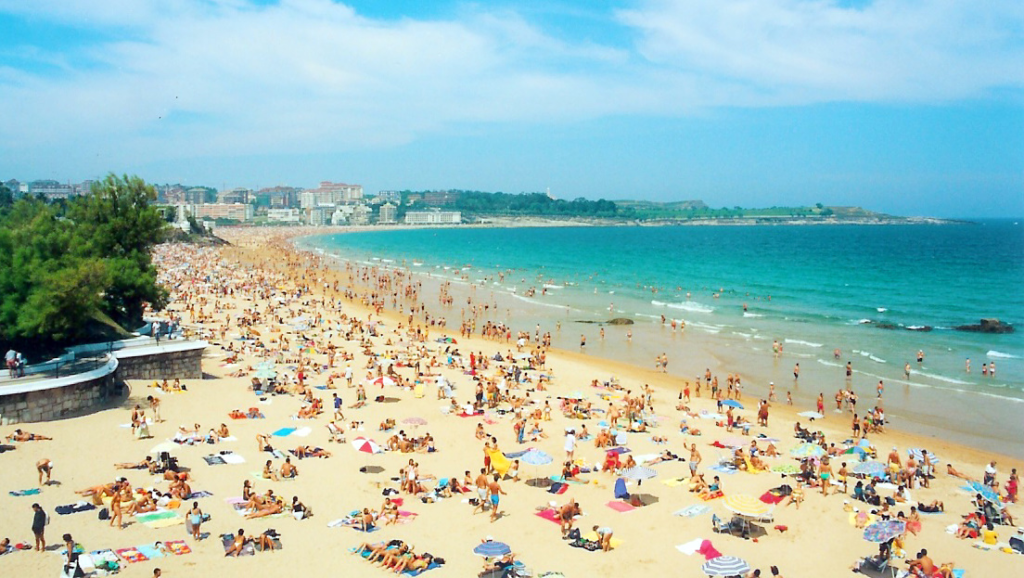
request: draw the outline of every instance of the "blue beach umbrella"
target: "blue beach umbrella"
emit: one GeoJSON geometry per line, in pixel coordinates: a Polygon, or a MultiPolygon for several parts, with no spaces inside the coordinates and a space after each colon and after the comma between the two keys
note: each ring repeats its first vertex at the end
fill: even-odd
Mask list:
{"type": "Polygon", "coordinates": [[[1002,504],[997,493],[990,487],[975,481],[971,481],[969,485],[972,491],[976,493],[981,494],[982,498],[992,503],[1001,509],[1002,504]]]}
{"type": "Polygon", "coordinates": [[[744,409],[744,406],[740,402],[733,400],[726,400],[721,402],[721,405],[731,407],[738,409],[744,409]]]}
{"type": "Polygon", "coordinates": [[[503,556],[511,552],[511,547],[502,542],[489,540],[476,546],[473,550],[475,554],[486,557],[496,557],[503,556]]]}
{"type": "Polygon", "coordinates": [[[878,543],[885,542],[905,532],[905,523],[897,520],[886,520],[877,522],[866,527],[864,531],[863,538],[869,542],[878,543]]]}
{"type": "Polygon", "coordinates": [[[735,576],[744,575],[750,571],[750,566],[745,560],[731,556],[719,556],[704,563],[701,568],[708,576],[735,576]]]}
{"type": "Polygon", "coordinates": [[[877,461],[866,461],[855,465],[852,469],[853,474],[864,475],[870,477],[883,477],[886,473],[887,469],[885,464],[877,461]]]}
{"type": "Polygon", "coordinates": [[[553,459],[550,455],[540,450],[531,450],[522,456],[521,461],[524,463],[535,466],[540,466],[552,463],[553,459]]]}

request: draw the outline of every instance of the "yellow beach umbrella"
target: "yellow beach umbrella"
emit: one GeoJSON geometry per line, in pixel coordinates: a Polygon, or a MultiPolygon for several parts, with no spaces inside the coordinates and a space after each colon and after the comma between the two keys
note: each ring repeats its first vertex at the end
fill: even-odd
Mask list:
{"type": "Polygon", "coordinates": [[[757,498],[747,494],[735,494],[724,497],[724,503],[725,507],[734,512],[741,515],[752,516],[760,516],[768,512],[768,506],[757,498]]]}

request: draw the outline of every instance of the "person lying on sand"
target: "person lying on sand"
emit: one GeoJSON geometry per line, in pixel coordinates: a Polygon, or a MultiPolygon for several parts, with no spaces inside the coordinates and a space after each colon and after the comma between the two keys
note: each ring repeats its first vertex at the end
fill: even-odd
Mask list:
{"type": "Polygon", "coordinates": [[[16,429],[13,433],[8,436],[8,439],[12,441],[24,442],[31,441],[45,441],[52,440],[52,438],[41,435],[23,431],[20,429],[16,429]]]}
{"type": "Polygon", "coordinates": [[[333,454],[319,447],[312,448],[307,445],[298,446],[298,447],[294,451],[295,455],[301,459],[306,458],[329,458],[333,454]]]}
{"type": "Polygon", "coordinates": [[[256,511],[246,514],[245,519],[253,519],[265,517],[277,514],[283,512],[284,508],[283,500],[276,497],[272,499],[266,499],[263,504],[256,509],[256,511]]]}
{"type": "Polygon", "coordinates": [[[123,463],[115,464],[115,469],[144,469],[148,470],[150,474],[155,474],[161,465],[153,460],[151,456],[146,456],[143,461],[135,463],[123,463]]]}

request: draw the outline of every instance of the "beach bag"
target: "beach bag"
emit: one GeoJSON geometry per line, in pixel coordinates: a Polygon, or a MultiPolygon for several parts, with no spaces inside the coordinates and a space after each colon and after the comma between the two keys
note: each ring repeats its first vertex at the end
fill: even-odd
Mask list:
{"type": "Polygon", "coordinates": [[[580,539],[581,537],[581,533],[579,529],[578,528],[574,528],[569,532],[568,537],[569,539],[574,541],[580,539]]]}
{"type": "Polygon", "coordinates": [[[629,497],[629,493],[626,488],[625,480],[622,478],[618,478],[615,483],[614,488],[614,497],[617,499],[625,499],[629,497]]]}
{"type": "Polygon", "coordinates": [[[102,521],[107,520],[110,518],[109,514],[109,510],[105,507],[99,511],[98,515],[98,519],[102,521]]]}

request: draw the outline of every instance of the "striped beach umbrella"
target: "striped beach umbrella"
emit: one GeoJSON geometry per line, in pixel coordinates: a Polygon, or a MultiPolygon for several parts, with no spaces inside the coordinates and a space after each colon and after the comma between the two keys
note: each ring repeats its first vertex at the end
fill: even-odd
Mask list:
{"type": "Polygon", "coordinates": [[[997,493],[990,487],[976,481],[972,481],[968,484],[972,491],[978,494],[981,494],[982,498],[992,503],[997,507],[1002,508],[1002,503],[997,493]]]}
{"type": "Polygon", "coordinates": [[[640,481],[647,479],[653,478],[657,476],[657,472],[650,468],[642,466],[636,466],[627,470],[622,473],[622,477],[629,479],[640,481]]]}
{"type": "Polygon", "coordinates": [[[719,556],[704,563],[701,568],[708,576],[737,576],[744,575],[750,571],[750,567],[748,563],[742,559],[731,556],[719,556]]]}
{"type": "Polygon", "coordinates": [[[744,409],[744,406],[739,402],[735,400],[725,400],[721,402],[722,406],[732,407],[736,409],[744,409]]]}
{"type": "Polygon", "coordinates": [[[732,494],[725,497],[723,503],[726,508],[741,515],[757,517],[768,512],[768,505],[753,496],[746,494],[732,494]]]}
{"type": "Polygon", "coordinates": [[[797,446],[790,451],[790,455],[797,458],[820,457],[825,454],[825,450],[817,445],[809,443],[804,443],[797,446]]]}
{"type": "MultiPolygon", "coordinates": [[[[908,454],[914,459],[920,463],[923,463],[924,459],[924,454],[922,448],[912,448],[908,450],[908,454]]],[[[932,465],[936,465],[939,464],[940,460],[935,454],[928,452],[927,455],[928,462],[932,465]]]]}
{"type": "Polygon", "coordinates": [[[473,551],[475,554],[486,557],[494,557],[503,556],[511,552],[510,546],[502,542],[488,540],[476,546],[473,551]]]}
{"type": "Polygon", "coordinates": [[[379,386],[382,388],[385,386],[393,386],[397,383],[391,378],[387,376],[383,376],[376,379],[372,382],[372,385],[379,386]]]}

